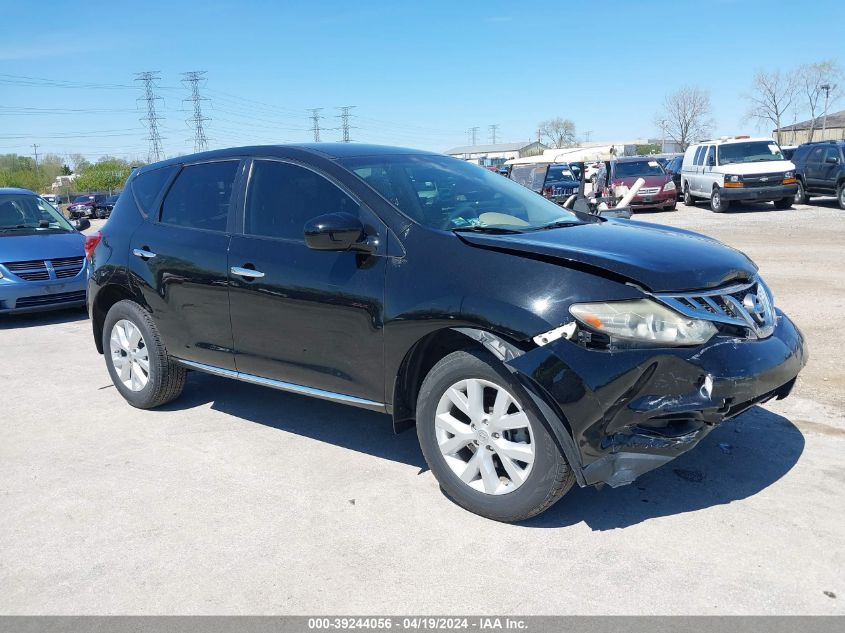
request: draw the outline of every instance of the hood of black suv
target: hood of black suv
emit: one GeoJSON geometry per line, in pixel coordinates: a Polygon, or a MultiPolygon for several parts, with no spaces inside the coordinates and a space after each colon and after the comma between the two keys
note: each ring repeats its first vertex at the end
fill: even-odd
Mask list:
{"type": "Polygon", "coordinates": [[[693,290],[717,287],[737,279],[749,279],[755,275],[757,267],[745,254],[718,241],[700,234],[664,226],[636,221],[609,220],[548,230],[531,231],[526,233],[499,235],[461,233],[459,238],[472,245],[507,252],[558,260],[563,264],[570,262],[604,270],[614,275],[623,277],[651,291],[662,292],[693,290]]]}

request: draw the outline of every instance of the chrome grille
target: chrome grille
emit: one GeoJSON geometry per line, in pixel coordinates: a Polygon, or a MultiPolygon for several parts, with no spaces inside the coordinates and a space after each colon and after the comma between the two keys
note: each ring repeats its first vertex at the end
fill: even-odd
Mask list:
{"type": "Polygon", "coordinates": [[[84,261],[84,257],[71,257],[52,260],[35,260],[3,263],[3,266],[19,278],[26,281],[41,281],[55,278],[56,279],[74,277],[81,271],[84,261]]]}
{"type": "Polygon", "coordinates": [[[756,279],[752,281],[712,290],[687,293],[660,293],[653,296],[671,308],[691,318],[707,320],[745,328],[749,332],[749,337],[766,338],[774,332],[775,315],[771,293],[762,280],[756,279]]]}
{"type": "Polygon", "coordinates": [[[638,190],[637,195],[652,195],[656,194],[660,191],[660,187],[643,187],[638,190]]]}
{"type": "Polygon", "coordinates": [[[755,187],[776,186],[781,185],[785,175],[781,172],[777,173],[766,173],[743,176],[742,181],[745,187],[755,187]]]}

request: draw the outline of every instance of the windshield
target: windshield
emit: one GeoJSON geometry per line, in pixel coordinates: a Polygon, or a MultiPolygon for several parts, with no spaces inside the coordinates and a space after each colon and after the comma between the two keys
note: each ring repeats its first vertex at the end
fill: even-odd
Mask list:
{"type": "Polygon", "coordinates": [[[73,202],[76,203],[80,203],[87,202],[91,200],[93,200],[93,196],[82,195],[84,196],[79,196],[74,199],[73,202]]]}
{"type": "Polygon", "coordinates": [[[68,221],[50,204],[38,196],[31,194],[0,194],[0,233],[25,232],[59,231],[66,232],[74,230],[68,221]]]}
{"type": "Polygon", "coordinates": [[[110,196],[106,199],[106,202],[112,203],[116,203],[119,197],[119,193],[118,195],[114,195],[110,196]]]}
{"type": "Polygon", "coordinates": [[[425,226],[436,229],[474,229],[495,228],[520,231],[526,231],[556,223],[581,223],[577,216],[516,183],[488,170],[455,158],[433,155],[392,155],[347,158],[338,161],[387,199],[408,217],[425,226]]]}
{"type": "Polygon", "coordinates": [[[753,142],[732,143],[724,144],[719,147],[719,164],[724,165],[736,163],[778,161],[784,160],[783,154],[777,144],[772,141],[751,141],[753,142]]]}
{"type": "Polygon", "coordinates": [[[576,180],[571,170],[567,167],[550,166],[546,180],[547,183],[556,182],[566,180],[576,180]]]}
{"type": "Polygon", "coordinates": [[[617,162],[615,168],[615,178],[623,178],[647,176],[659,176],[665,173],[662,166],[655,160],[641,161],[617,162]]]}

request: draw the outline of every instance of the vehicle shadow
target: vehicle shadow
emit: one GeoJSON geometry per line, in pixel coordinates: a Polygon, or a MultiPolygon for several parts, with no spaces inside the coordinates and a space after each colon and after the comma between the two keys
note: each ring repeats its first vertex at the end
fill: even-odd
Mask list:
{"type": "Polygon", "coordinates": [[[51,311],[0,315],[0,330],[6,330],[26,328],[75,322],[88,319],[88,314],[84,308],[80,307],[51,311]]]}
{"type": "Polygon", "coordinates": [[[177,400],[154,411],[168,411],[189,409],[211,402],[212,409],[246,420],[384,459],[407,464],[423,470],[428,470],[414,430],[394,435],[391,417],[386,415],[357,408],[196,372],[190,372],[184,394],[177,400]]]}
{"type": "Polygon", "coordinates": [[[575,488],[545,513],[520,525],[535,528],[558,528],[584,522],[596,532],[628,527],[656,517],[675,515],[733,502],[753,496],[779,480],[797,463],[805,444],[803,434],[788,419],[760,407],[753,408],[718,427],[694,449],[659,469],[647,473],[630,485],[614,489],[575,488]]]}
{"type": "MultiPolygon", "coordinates": [[[[760,407],[754,408],[717,428],[693,450],[661,468],[644,475],[631,485],[614,489],[574,488],[558,503],[543,514],[518,525],[528,528],[561,528],[583,522],[596,531],[624,528],[654,518],[694,511],[743,499],[755,495],[780,479],[796,464],[804,448],[804,436],[789,420],[760,407]]],[[[413,430],[394,435],[390,418],[386,415],[199,373],[191,372],[184,395],[178,400],[155,411],[190,409],[210,402],[214,410],[267,426],[377,457],[414,466],[422,472],[428,469],[413,430]]]]}

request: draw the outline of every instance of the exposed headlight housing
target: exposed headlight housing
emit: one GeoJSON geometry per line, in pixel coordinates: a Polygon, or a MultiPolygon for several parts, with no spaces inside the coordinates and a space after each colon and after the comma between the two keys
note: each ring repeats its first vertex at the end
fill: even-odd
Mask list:
{"type": "Polygon", "coordinates": [[[784,173],[784,179],[787,179],[794,178],[794,171],[788,171],[784,173]]]}
{"type": "Polygon", "coordinates": [[[651,299],[638,299],[625,301],[573,304],[570,308],[570,313],[581,323],[594,330],[608,335],[611,339],[656,345],[681,346],[701,345],[717,333],[717,327],[710,321],[689,318],[651,299]]]}
{"type": "Polygon", "coordinates": [[[666,192],[671,191],[675,191],[676,187],[674,182],[670,180],[670,181],[665,184],[662,191],[666,192]]]}

